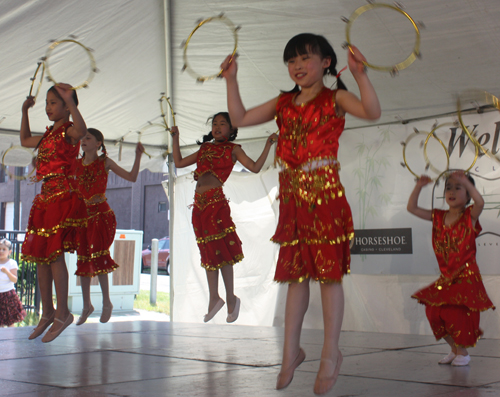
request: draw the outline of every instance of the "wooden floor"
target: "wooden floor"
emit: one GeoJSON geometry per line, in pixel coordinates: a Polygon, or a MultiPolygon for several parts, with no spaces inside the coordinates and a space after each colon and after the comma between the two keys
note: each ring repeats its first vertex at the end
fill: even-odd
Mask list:
{"type": "MultiPolygon", "coordinates": [[[[297,370],[292,383],[286,390],[276,391],[274,387],[281,357],[283,328],[228,325],[192,324],[148,321],[126,321],[104,324],[92,323],[79,326],[71,325],[61,336],[51,343],[43,344],[40,338],[31,342],[27,338],[33,327],[0,329],[0,396],[215,396],[219,397],[240,396],[264,397],[273,396],[311,396],[321,351],[322,330],[303,330],[302,345],[307,355],[306,360],[297,370]]],[[[437,361],[449,351],[446,344],[438,343],[430,336],[351,332],[343,332],[340,341],[344,360],[337,384],[328,396],[427,396],[466,397],[500,396],[500,339],[481,339],[477,347],[471,350],[472,362],[466,367],[438,366],[437,361]]]]}

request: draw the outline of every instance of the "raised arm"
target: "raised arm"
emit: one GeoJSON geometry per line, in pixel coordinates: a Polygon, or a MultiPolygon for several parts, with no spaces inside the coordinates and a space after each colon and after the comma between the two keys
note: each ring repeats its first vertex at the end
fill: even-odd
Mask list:
{"type": "Polygon", "coordinates": [[[414,215],[422,219],[432,221],[432,210],[424,209],[418,206],[418,200],[422,187],[423,187],[431,182],[431,179],[427,176],[423,175],[418,179],[414,189],[411,194],[409,198],[407,206],[407,210],[414,215]]]}
{"type": "Polygon", "coordinates": [[[245,168],[252,172],[257,173],[261,170],[266,160],[270,150],[272,146],[278,139],[277,135],[274,132],[267,140],[262,153],[256,161],[254,161],[246,155],[246,153],[238,146],[234,147],[233,152],[235,154],[236,160],[240,162],[245,168]]]}
{"type": "Polygon", "coordinates": [[[236,57],[228,56],[221,66],[223,72],[222,77],[226,78],[228,111],[230,115],[232,125],[236,127],[243,127],[261,124],[271,120],[276,116],[276,105],[278,97],[256,107],[246,110],[243,104],[240,94],[237,79],[237,66],[236,57]]]}
{"type": "Polygon", "coordinates": [[[484,206],[484,200],[481,194],[471,182],[468,178],[463,171],[456,171],[451,175],[455,178],[463,185],[472,200],[474,204],[472,205],[471,214],[471,218],[474,226],[482,211],[484,206]]]}
{"type": "Polygon", "coordinates": [[[171,129],[172,141],[173,141],[172,145],[172,152],[174,160],[174,163],[177,168],[183,168],[191,165],[196,163],[197,157],[197,152],[191,154],[183,159],[180,149],[179,136],[179,131],[177,126],[173,126],[171,129]]]}
{"type": "Polygon", "coordinates": [[[31,133],[30,125],[29,120],[29,109],[35,105],[34,97],[30,96],[24,102],[22,106],[22,118],[20,132],[20,141],[22,146],[31,148],[35,148],[38,144],[42,137],[33,137],[31,133]]]}
{"type": "Polygon", "coordinates": [[[121,167],[116,164],[112,159],[106,158],[106,162],[105,166],[107,170],[110,170],[120,177],[128,181],[135,182],[137,178],[139,172],[141,157],[144,152],[144,148],[142,144],[138,143],[136,147],[136,155],[134,163],[131,171],[127,171],[121,167]]]}
{"type": "Polygon", "coordinates": [[[73,127],[67,129],[67,135],[76,141],[81,140],[87,133],[87,127],[85,122],[73,98],[73,92],[72,87],[68,84],[62,83],[58,83],[55,87],[59,94],[63,99],[70,112],[73,123],[73,127]]]}
{"type": "Polygon", "coordinates": [[[357,98],[354,94],[344,90],[339,90],[336,97],[337,103],[345,112],[362,119],[373,120],[380,118],[381,112],[380,104],[374,88],[369,79],[366,73],[365,67],[362,62],[366,60],[356,47],[351,46],[352,50],[348,50],[348,63],[350,70],[358,85],[361,99],[357,98]]]}

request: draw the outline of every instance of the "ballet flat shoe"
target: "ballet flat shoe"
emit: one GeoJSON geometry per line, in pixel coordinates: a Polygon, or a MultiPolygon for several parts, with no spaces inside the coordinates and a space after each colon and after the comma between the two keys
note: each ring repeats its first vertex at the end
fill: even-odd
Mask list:
{"type": "Polygon", "coordinates": [[[110,319],[112,314],[113,306],[111,303],[110,306],[103,306],[100,318],[100,322],[103,323],[107,323],[110,319]]]}
{"type": "Polygon", "coordinates": [[[240,302],[240,298],[236,297],[236,303],[234,309],[232,313],[228,313],[227,320],[226,318],[227,323],[232,323],[236,321],[239,315],[241,300],[240,302]]]}
{"type": "Polygon", "coordinates": [[[88,318],[93,312],[94,311],[94,307],[92,305],[88,308],[90,309],[83,309],[81,314],[77,322],[76,323],[77,326],[84,324],[88,318]]]}
{"type": "Polygon", "coordinates": [[[224,305],[225,303],[220,297],[219,300],[213,308],[209,313],[205,314],[204,319],[204,321],[205,323],[211,320],[218,312],[224,305]]]}
{"type": "MultiPolygon", "coordinates": [[[[314,387],[314,393],[317,395],[321,395],[326,393],[332,389],[336,382],[339,374],[340,369],[343,359],[341,352],[339,352],[335,369],[331,377],[321,377],[317,376],[314,387]]],[[[333,362],[329,359],[323,359],[322,357],[321,361],[328,361],[331,363],[333,362]]]]}
{"type": "Polygon", "coordinates": [[[450,352],[449,354],[438,361],[438,363],[442,365],[451,364],[455,358],[456,356],[457,355],[453,352],[450,352]]]}
{"type": "Polygon", "coordinates": [[[41,320],[45,320],[46,321],[42,324],[39,323],[37,327],[33,329],[32,333],[31,333],[27,339],[32,340],[38,337],[54,322],[55,316],[55,310],[49,318],[43,317],[41,317],[41,320]]]}
{"type": "Polygon", "coordinates": [[[277,378],[276,389],[279,390],[286,388],[291,382],[293,378],[295,369],[304,361],[306,356],[304,351],[301,347],[297,356],[291,365],[286,370],[279,373],[277,378]]]}
{"type": "Polygon", "coordinates": [[[47,343],[52,341],[58,337],[69,325],[73,323],[74,319],[73,315],[70,313],[66,319],[65,321],[55,318],[55,322],[56,321],[62,324],[62,325],[58,330],[54,331],[52,326],[47,333],[46,333],[42,339],[42,342],[47,343]]]}
{"type": "Polygon", "coordinates": [[[464,355],[457,355],[453,361],[451,363],[452,366],[467,366],[471,360],[471,359],[470,355],[462,356],[464,355]]]}

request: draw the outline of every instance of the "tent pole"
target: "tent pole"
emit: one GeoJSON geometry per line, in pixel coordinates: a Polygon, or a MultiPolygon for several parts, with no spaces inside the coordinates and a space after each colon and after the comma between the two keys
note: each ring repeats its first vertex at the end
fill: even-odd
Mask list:
{"type": "MultiPolygon", "coordinates": [[[[174,282],[175,272],[173,264],[174,262],[174,216],[175,212],[174,193],[174,186],[176,177],[175,172],[172,151],[172,137],[168,133],[168,146],[167,150],[168,154],[167,158],[168,164],[168,176],[169,220],[169,228],[170,250],[169,258],[170,262],[170,321],[174,322],[173,302],[174,304],[174,282]]],[[[171,43],[172,39],[171,8],[171,0],[163,0],[164,12],[165,57],[166,89],[166,96],[170,97],[171,103],[174,103],[172,82],[173,84],[172,73],[172,47],[171,43]]],[[[169,126],[173,125],[173,120],[170,112],[167,112],[169,120],[169,126]]]]}

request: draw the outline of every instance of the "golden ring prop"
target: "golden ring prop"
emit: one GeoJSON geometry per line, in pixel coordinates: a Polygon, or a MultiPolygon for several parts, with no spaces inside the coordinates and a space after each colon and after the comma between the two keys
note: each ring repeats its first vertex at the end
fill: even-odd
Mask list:
{"type": "Polygon", "coordinates": [[[395,6],[389,4],[368,2],[369,3],[355,10],[348,19],[344,17],[342,19],[346,24],[346,41],[343,46],[343,48],[349,48],[349,49],[353,55],[354,53],[351,47],[352,45],[350,37],[350,31],[354,22],[359,16],[368,11],[378,8],[384,8],[393,10],[405,16],[411,23],[415,31],[415,41],[413,49],[409,56],[401,62],[390,66],[385,66],[375,65],[365,61],[363,61],[364,66],[376,70],[390,72],[393,76],[397,75],[399,71],[404,69],[411,65],[416,59],[421,57],[420,48],[420,32],[418,24],[411,18],[409,14],[404,11],[399,3],[395,3],[395,6]]]}
{"type": "Polygon", "coordinates": [[[25,180],[31,177],[37,168],[34,166],[33,161],[36,158],[35,151],[25,147],[17,145],[12,146],[5,151],[2,156],[2,161],[1,165],[10,177],[17,180],[25,180]],[[21,167],[25,167],[33,163],[33,168],[27,175],[23,176],[18,176],[9,171],[9,166],[21,167]],[[27,157],[24,153],[29,153],[29,161],[19,162],[20,153],[23,153],[22,158],[23,157],[27,157]],[[12,156],[18,161],[13,161],[7,156],[10,151],[12,156]],[[16,150],[17,155],[11,152],[16,150]]]}
{"type": "MultiPolygon", "coordinates": [[[[138,132],[139,134],[139,143],[141,138],[144,134],[144,132],[153,127],[164,129],[166,131],[170,130],[166,124],[154,123],[150,123],[148,124],[138,132]]],[[[144,153],[150,158],[152,158],[153,157],[149,154],[145,152],[144,153]]]]}
{"type": "Polygon", "coordinates": [[[80,84],[72,87],[73,90],[77,90],[79,89],[88,87],[94,76],[97,71],[95,59],[92,53],[92,50],[81,43],[73,39],[65,39],[63,40],[55,41],[51,44],[47,50],[45,55],[42,59],[44,62],[47,75],[47,79],[55,84],[59,84],[58,83],[51,73],[49,65],[49,60],[53,50],[58,46],[64,43],[71,43],[75,44],[83,49],[87,54],[89,59],[90,65],[90,71],[88,76],[86,80],[80,84]]]}
{"type": "Polygon", "coordinates": [[[42,85],[45,72],[45,64],[42,62],[37,62],[37,67],[34,74],[32,78],[30,78],[31,82],[31,85],[28,97],[33,97],[33,98],[35,102],[40,91],[42,85]],[[36,79],[37,81],[37,76],[40,71],[40,75],[38,85],[36,90],[34,94],[33,92],[36,79]]]}
{"type": "Polygon", "coordinates": [[[220,77],[223,72],[222,68],[218,73],[204,76],[199,74],[192,69],[189,64],[188,61],[187,51],[189,43],[194,34],[204,25],[214,21],[222,23],[232,32],[234,39],[234,47],[232,53],[233,58],[236,53],[238,41],[238,37],[237,33],[240,28],[239,26],[235,26],[230,19],[225,16],[223,12],[220,15],[212,17],[199,21],[197,25],[190,34],[185,42],[183,46],[183,57],[184,63],[182,71],[187,71],[189,75],[196,79],[200,83],[220,77]]]}
{"type": "Polygon", "coordinates": [[[170,97],[166,97],[163,92],[162,95],[159,100],[160,104],[161,114],[161,116],[164,122],[165,126],[167,130],[170,130],[170,128],[167,121],[166,114],[166,110],[164,107],[164,102],[167,102],[169,108],[172,116],[173,126],[177,125],[176,124],[175,117],[175,113],[173,109],[172,105],[170,101],[170,97]]]}
{"type": "MultiPolygon", "coordinates": [[[[475,101],[481,101],[487,103],[486,107],[493,107],[500,111],[500,100],[493,95],[485,91],[475,90],[471,90],[463,93],[457,98],[457,113],[460,126],[474,145],[476,152],[476,158],[477,160],[479,150],[489,157],[494,159],[499,162],[500,162],[498,155],[492,153],[487,149],[483,147],[476,137],[476,133],[471,133],[467,127],[466,127],[462,117],[462,104],[463,100],[460,98],[466,96],[473,97],[475,101]]],[[[480,114],[485,107],[475,106],[480,114]]]]}
{"type": "MultiPolygon", "coordinates": [[[[436,131],[443,127],[450,126],[457,126],[457,123],[444,123],[439,125],[435,124],[432,130],[429,134],[424,144],[424,156],[426,164],[435,172],[439,174],[444,173],[449,170],[449,154],[443,142],[436,136],[436,131]],[[442,146],[446,151],[447,155],[448,163],[446,170],[443,171],[439,170],[432,165],[429,158],[427,154],[427,145],[431,134],[440,142],[442,146]]],[[[471,170],[475,164],[478,158],[479,154],[478,148],[475,146],[475,155],[473,160],[471,164],[468,168],[464,169],[464,172],[467,172],[471,170]]]]}
{"type": "MultiPolygon", "coordinates": [[[[445,152],[447,160],[446,170],[450,169],[449,168],[449,153],[444,144],[435,134],[437,127],[434,127],[430,133],[422,132],[415,128],[413,133],[409,135],[407,139],[401,143],[403,147],[403,160],[404,162],[400,164],[409,171],[413,175],[418,179],[422,176],[419,175],[412,170],[408,163],[406,155],[406,150],[410,141],[415,137],[419,137],[425,134],[427,135],[425,142],[421,145],[424,146],[424,155],[426,166],[426,170],[430,168],[432,169],[432,171],[440,175],[442,172],[438,170],[432,165],[428,159],[426,151],[426,146],[428,142],[431,137],[438,141],[445,152]]],[[[431,180],[436,180],[436,178],[431,180]]]]}

